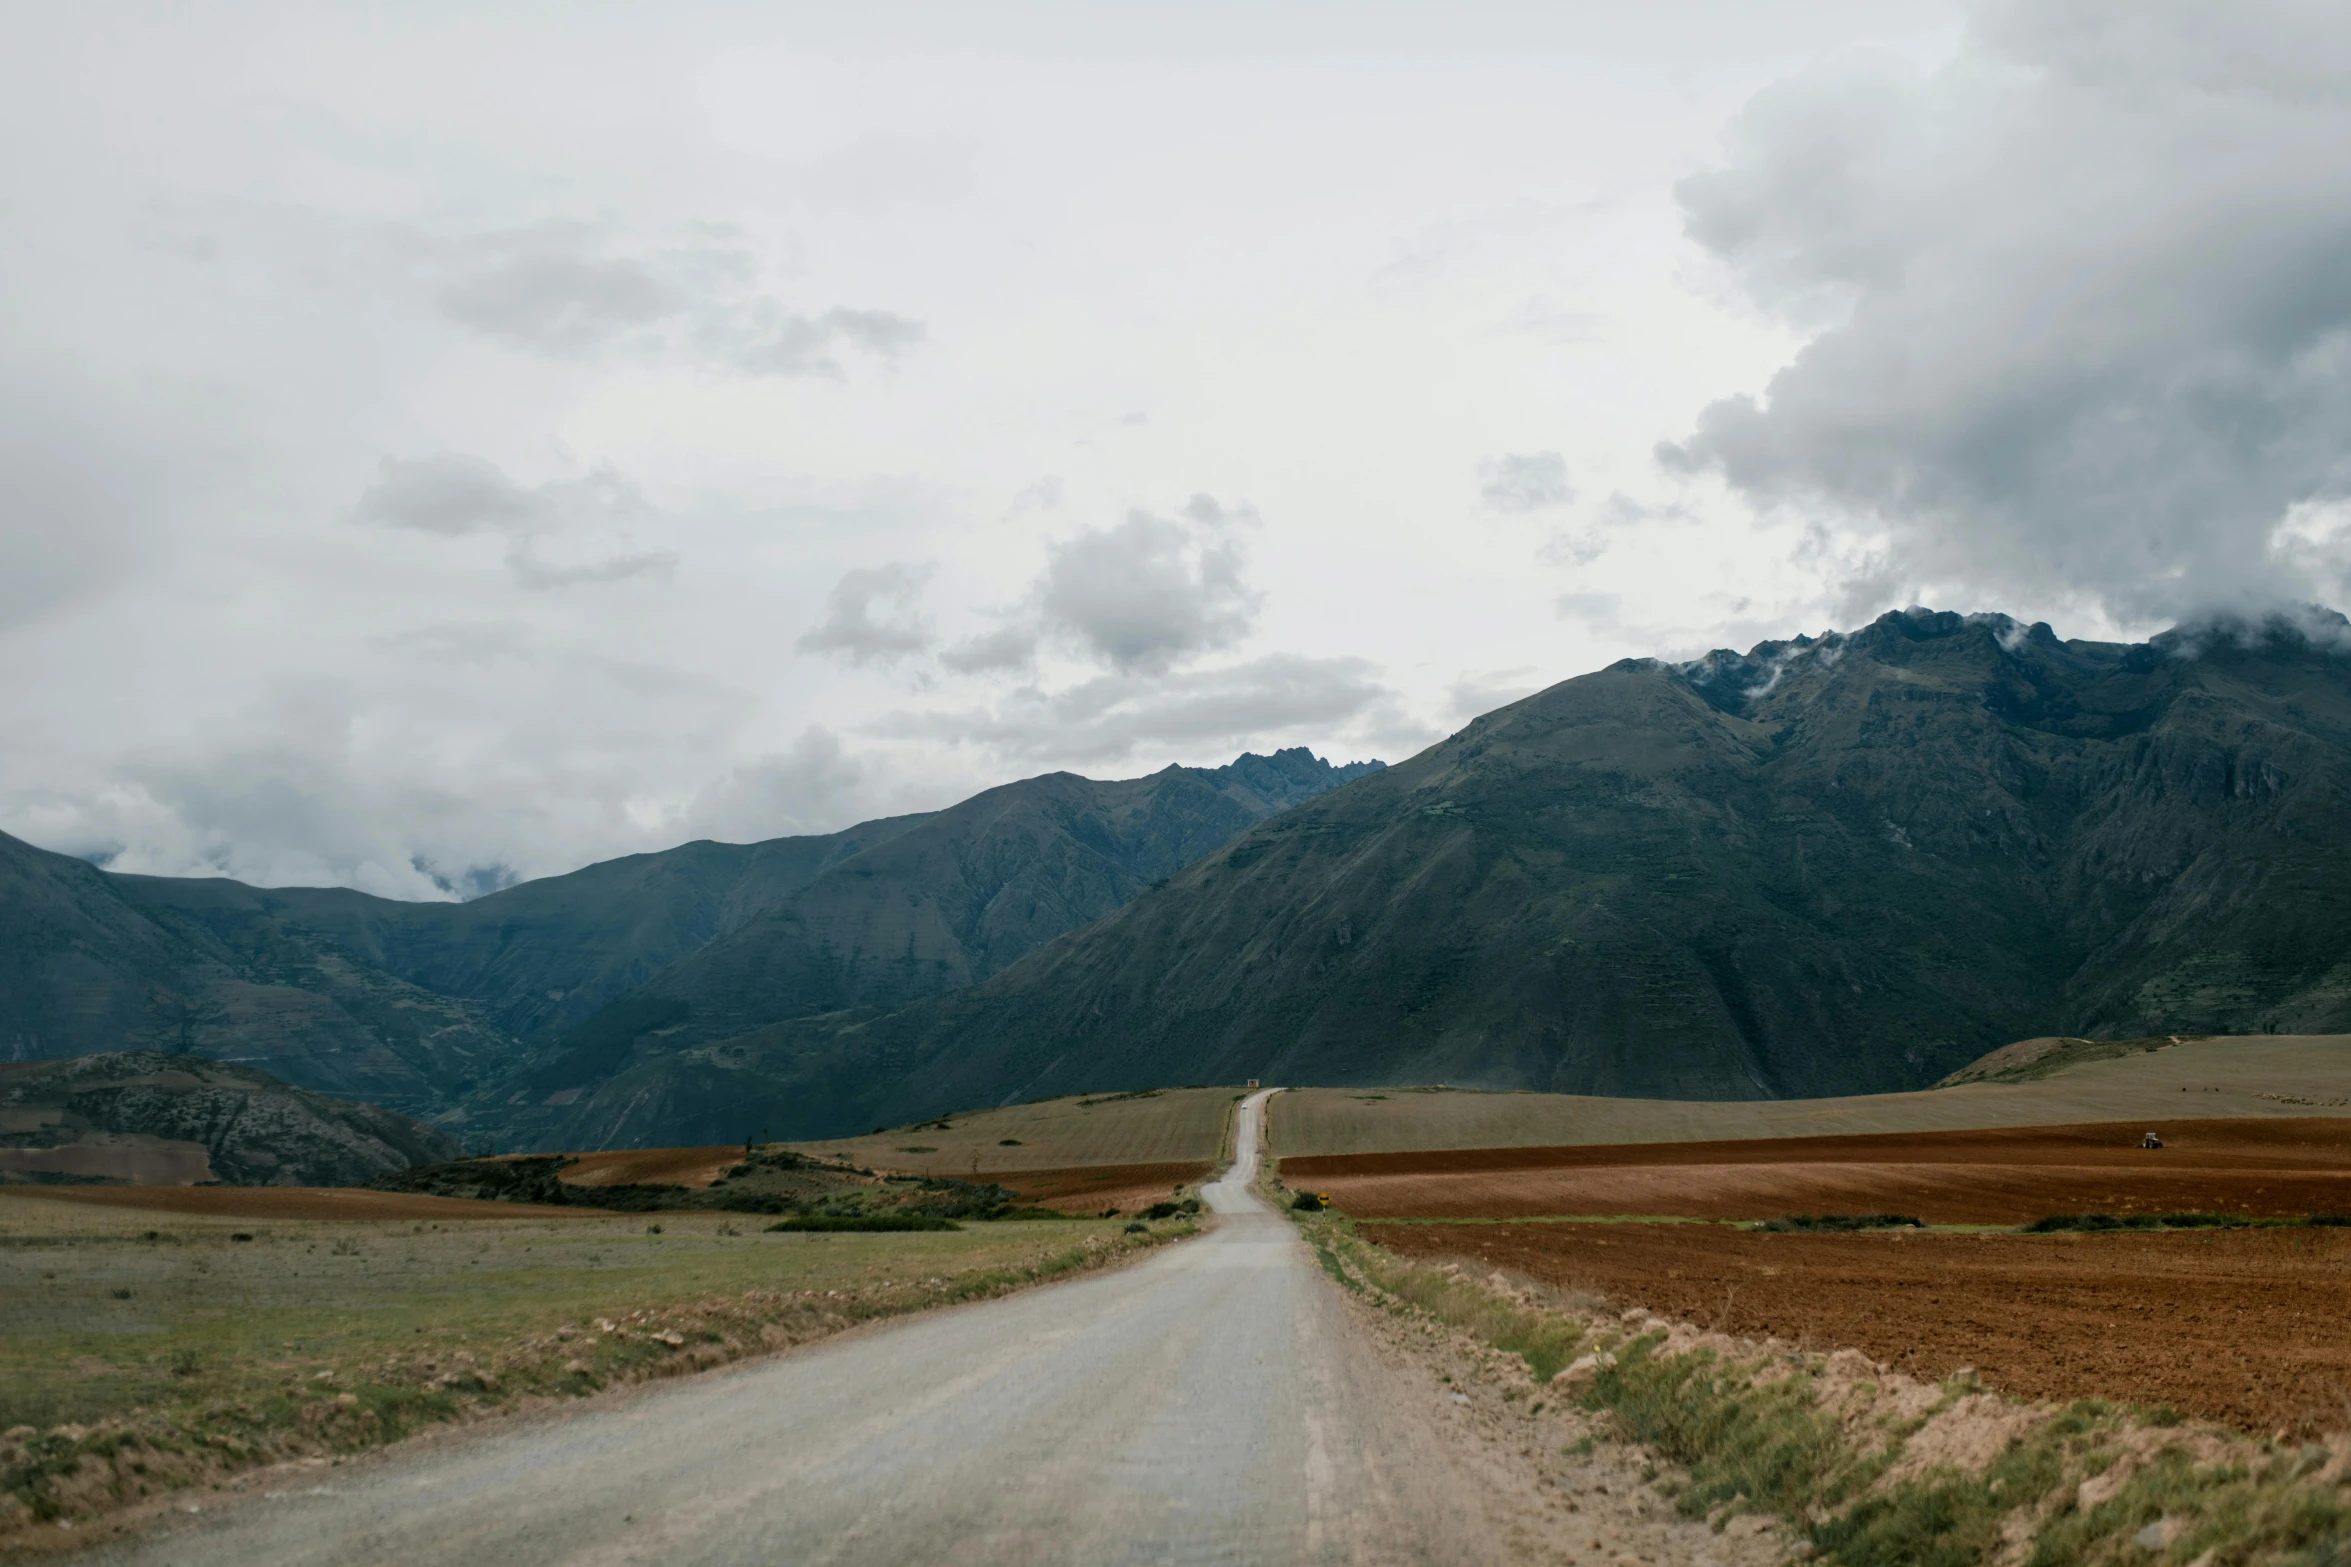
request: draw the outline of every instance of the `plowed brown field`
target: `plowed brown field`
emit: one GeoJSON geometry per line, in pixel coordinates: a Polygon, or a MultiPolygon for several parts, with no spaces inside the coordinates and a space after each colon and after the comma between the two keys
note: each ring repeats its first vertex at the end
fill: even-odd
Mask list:
{"type": "Polygon", "coordinates": [[[1097,1214],[1113,1206],[1126,1213],[1168,1198],[1176,1186],[1198,1186],[1216,1167],[1200,1160],[991,1172],[984,1178],[1008,1187],[1029,1203],[1076,1214],[1097,1214]]]}
{"type": "Polygon", "coordinates": [[[1365,1223],[1362,1233],[1396,1252],[1426,1259],[1455,1258],[1743,1335],[1773,1335],[1819,1350],[1853,1346],[1914,1375],[1936,1380],[1965,1364],[2001,1390],[2030,1397],[2090,1397],[2156,1404],[2253,1430],[2340,1431],[2351,1412],[2351,1231],[2319,1229],[2071,1236],[1870,1233],[1849,1235],[1769,1234],[1695,1224],[1586,1223],[1415,1225],[1365,1223]]]}
{"type": "Polygon", "coordinates": [[[2018,1224],[2052,1213],[2210,1211],[2259,1216],[2351,1212],[2351,1120],[2278,1118],[2182,1122],[2157,1126],[2167,1146],[2153,1151],[2137,1146],[2148,1124],[2128,1123],[1743,1141],[1452,1150],[1289,1158],[1280,1163],[1291,1187],[1329,1192],[1338,1207],[1359,1217],[1497,1217],[1618,1214],[1752,1220],[1797,1214],[1895,1212],[1937,1223],[2018,1224]]]}
{"type": "Polygon", "coordinates": [[[571,1155],[576,1161],[559,1172],[564,1184],[590,1188],[643,1183],[705,1188],[712,1184],[722,1170],[743,1160],[742,1147],[730,1146],[613,1150],[571,1155]]]}

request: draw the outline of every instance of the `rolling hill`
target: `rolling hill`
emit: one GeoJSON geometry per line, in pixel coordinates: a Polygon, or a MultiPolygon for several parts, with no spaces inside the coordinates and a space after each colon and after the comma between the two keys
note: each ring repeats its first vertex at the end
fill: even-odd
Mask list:
{"type": "Polygon", "coordinates": [[[903,1007],[862,1006],[640,1058],[574,1109],[555,1135],[579,1146],[740,1138],[747,1120],[798,1137],[1067,1092],[1238,1080],[1377,1085],[1436,1081],[1575,1094],[1739,1100],[1921,1088],[2006,1042],[2040,1034],[2340,1032],[2351,1024],[2351,906],[2337,894],[2351,868],[2351,666],[2340,621],[2168,634],[2135,646],[2074,641],[2002,618],[1909,611],[1849,634],[1773,643],[1680,665],[1631,659],[1499,709],[1414,758],[1267,819],[1157,888],[975,985],[903,1007]]]}
{"type": "Polygon", "coordinates": [[[0,1069],[0,1181],[333,1186],[352,1184],[462,1154],[454,1139],[406,1116],[290,1087],[262,1072],[188,1055],[149,1051],[119,1051],[0,1069]]]}

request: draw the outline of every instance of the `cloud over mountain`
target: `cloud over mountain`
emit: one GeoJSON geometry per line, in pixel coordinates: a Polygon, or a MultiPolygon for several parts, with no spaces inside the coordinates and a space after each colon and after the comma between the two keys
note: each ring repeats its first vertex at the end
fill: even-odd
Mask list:
{"type": "Polygon", "coordinates": [[[1731,129],[1724,162],[1678,186],[1690,235],[1722,262],[1760,306],[1817,334],[1761,392],[1717,400],[1662,458],[1670,468],[1716,471],[1757,503],[1821,509],[1861,541],[1854,575],[1893,595],[1934,581],[2027,592],[2055,583],[2126,618],[2165,617],[2217,604],[2342,593],[2351,556],[2341,505],[2351,490],[2351,266],[2351,25],[2337,9],[2278,1],[2225,8],[2080,0],[1980,7],[1957,58],[1929,75],[1884,57],[1841,55],[1757,96],[1731,129]]]}

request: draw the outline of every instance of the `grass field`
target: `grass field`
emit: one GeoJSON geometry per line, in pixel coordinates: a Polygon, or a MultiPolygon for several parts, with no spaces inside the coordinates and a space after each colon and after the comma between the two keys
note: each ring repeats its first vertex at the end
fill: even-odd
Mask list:
{"type": "Polygon", "coordinates": [[[1131,1094],[1074,1097],[949,1115],[938,1120],[863,1137],[793,1146],[803,1152],[864,1166],[942,1177],[993,1180],[999,1172],[1061,1170],[1080,1166],[1214,1163],[1221,1158],[1234,1104],[1246,1091],[1234,1087],[1165,1089],[1131,1094]]]}
{"type": "Polygon", "coordinates": [[[0,1529],[49,1512],[99,1511],[142,1493],[275,1458],[372,1446],[420,1425],[535,1394],[560,1396],[808,1340],[867,1319],[983,1295],[1095,1264],[1181,1232],[1181,1221],[1130,1237],[1121,1221],[999,1222],[946,1233],[767,1234],[755,1220],[721,1214],[594,1216],[417,1198],[417,1217],[337,1219],[180,1212],[167,1191],[153,1208],[63,1198],[53,1189],[1,1188],[0,1202],[0,1529]]]}
{"type": "Polygon", "coordinates": [[[1297,1089],[1277,1095],[1268,1107],[1271,1145],[1278,1157],[1449,1149],[1751,1139],[2051,1125],[2109,1121],[2268,1116],[2351,1116],[2351,1035],[2213,1038],[2063,1066],[2026,1082],[1975,1082],[1920,1092],[1830,1099],[1736,1102],[1630,1100],[1453,1089],[1297,1089]]]}

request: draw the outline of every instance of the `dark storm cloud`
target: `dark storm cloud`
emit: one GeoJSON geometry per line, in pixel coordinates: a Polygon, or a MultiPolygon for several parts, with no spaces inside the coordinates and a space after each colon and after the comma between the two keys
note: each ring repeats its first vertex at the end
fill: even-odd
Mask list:
{"type": "Polygon", "coordinates": [[[1575,498],[1563,456],[1555,450],[1523,454],[1507,454],[1480,464],[1481,498],[1487,506],[1504,512],[1523,513],[1566,506],[1575,498]]]}
{"type": "Polygon", "coordinates": [[[1173,520],[1135,509],[1113,527],[1087,529],[1048,547],[1048,564],[1036,591],[1043,626],[1067,637],[1120,672],[1163,672],[1196,655],[1235,643],[1251,630],[1260,598],[1243,579],[1244,555],[1234,527],[1256,519],[1246,507],[1226,508],[1205,494],[1195,496],[1173,520]]]}
{"type": "Polygon", "coordinates": [[[853,665],[890,663],[927,650],[932,642],[928,626],[915,604],[928,569],[893,563],[877,567],[857,568],[845,573],[828,595],[825,620],[796,640],[800,651],[832,654],[853,665]]]}
{"type": "Polygon", "coordinates": [[[1802,506],[1879,541],[1847,571],[1852,592],[1891,597],[1921,583],[2084,593],[2127,619],[2166,617],[2217,604],[2343,591],[2351,553],[2335,507],[2351,484],[2351,13],[2321,5],[2210,6],[2079,0],[1980,9],[1959,59],[1929,78],[1889,62],[1839,60],[1767,91],[1736,122],[1725,163],[1678,188],[1692,237],[1727,264],[1759,303],[1818,333],[1761,393],[1714,402],[1685,442],[1659,448],[1668,468],[1716,471],[1760,504],[1802,506]]]}

